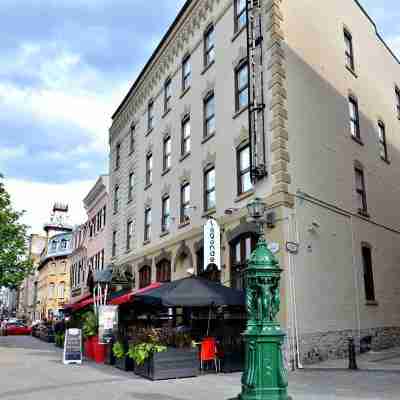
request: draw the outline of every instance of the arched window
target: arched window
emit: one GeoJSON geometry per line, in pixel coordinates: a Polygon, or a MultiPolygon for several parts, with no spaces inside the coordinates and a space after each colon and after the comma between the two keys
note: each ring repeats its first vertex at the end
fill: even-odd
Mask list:
{"type": "Polygon", "coordinates": [[[255,233],[245,233],[240,236],[236,238],[230,244],[231,275],[231,287],[238,289],[244,289],[244,285],[243,274],[247,264],[247,260],[248,260],[252,252],[255,248],[257,239],[255,233]]]}
{"type": "Polygon", "coordinates": [[[144,266],[140,269],[139,274],[139,288],[143,288],[151,284],[151,267],[149,266],[144,266]]]}
{"type": "Polygon", "coordinates": [[[169,260],[163,259],[157,264],[156,269],[156,281],[159,282],[170,282],[171,280],[171,264],[169,260]]]}

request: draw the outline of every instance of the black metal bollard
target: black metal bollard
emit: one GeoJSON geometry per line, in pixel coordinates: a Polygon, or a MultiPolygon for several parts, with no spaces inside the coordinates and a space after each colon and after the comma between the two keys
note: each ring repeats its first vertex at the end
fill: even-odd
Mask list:
{"type": "Polygon", "coordinates": [[[356,351],[355,347],[354,338],[353,337],[349,337],[348,342],[348,346],[349,368],[351,370],[356,370],[358,369],[356,359],[356,351]]]}

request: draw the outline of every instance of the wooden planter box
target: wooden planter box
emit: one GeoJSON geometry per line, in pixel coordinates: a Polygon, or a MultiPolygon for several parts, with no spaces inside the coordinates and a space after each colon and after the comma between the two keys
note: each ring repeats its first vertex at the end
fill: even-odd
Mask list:
{"type": "Polygon", "coordinates": [[[121,370],[126,371],[133,371],[134,369],[134,364],[132,359],[127,356],[124,357],[119,359],[117,358],[115,358],[115,367],[121,370]]]}
{"type": "Polygon", "coordinates": [[[155,380],[171,379],[193,377],[198,375],[199,369],[198,353],[197,350],[187,349],[177,349],[172,347],[167,349],[167,351],[159,353],[155,353],[140,366],[135,365],[134,372],[138,375],[148,379],[155,380]]]}

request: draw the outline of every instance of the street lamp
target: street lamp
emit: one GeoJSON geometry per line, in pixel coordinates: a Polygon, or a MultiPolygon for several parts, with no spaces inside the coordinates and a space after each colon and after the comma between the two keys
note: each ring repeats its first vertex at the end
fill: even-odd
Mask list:
{"type": "Polygon", "coordinates": [[[257,198],[247,205],[249,214],[261,228],[260,235],[256,248],[252,253],[249,259],[244,273],[245,279],[247,319],[246,330],[243,334],[243,338],[245,346],[245,364],[242,379],[242,390],[239,396],[239,400],[286,400],[290,398],[287,393],[287,372],[283,362],[282,347],[285,336],[277,319],[280,307],[280,276],[282,271],[279,266],[279,262],[268,248],[262,228],[266,205],[261,199],[257,198]]]}

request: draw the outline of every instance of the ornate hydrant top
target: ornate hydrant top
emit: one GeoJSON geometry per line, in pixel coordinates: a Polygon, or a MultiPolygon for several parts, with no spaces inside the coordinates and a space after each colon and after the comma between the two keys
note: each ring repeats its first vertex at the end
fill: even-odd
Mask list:
{"type": "Polygon", "coordinates": [[[262,234],[258,241],[256,248],[250,258],[245,272],[246,282],[246,304],[248,315],[248,329],[253,330],[257,327],[262,330],[267,326],[276,322],[276,317],[280,308],[280,289],[279,287],[281,270],[279,266],[279,262],[269,249],[266,240],[262,234]]]}

